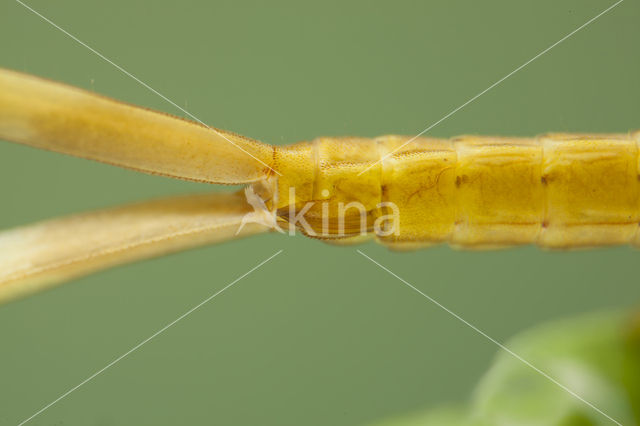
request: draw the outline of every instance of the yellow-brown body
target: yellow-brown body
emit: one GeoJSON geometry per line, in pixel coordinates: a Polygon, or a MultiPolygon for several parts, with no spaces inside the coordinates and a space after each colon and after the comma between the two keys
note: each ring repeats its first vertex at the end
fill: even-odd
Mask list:
{"type": "Polygon", "coordinates": [[[446,242],[462,248],[493,248],[532,243],[553,249],[624,244],[640,245],[640,165],[639,156],[640,132],[615,135],[551,134],[535,138],[515,138],[466,136],[450,140],[388,136],[376,138],[320,138],[283,147],[273,146],[199,123],[123,103],[73,87],[0,68],[0,139],[95,160],[150,173],[200,182],[250,185],[245,194],[214,193],[195,197],[179,197],[70,216],[0,232],[0,301],[7,300],[107,267],[191,247],[256,234],[286,225],[310,236],[336,243],[350,243],[373,237],[393,249],[410,249],[446,242]]]}
{"type": "Polygon", "coordinates": [[[461,247],[488,248],[527,244],[553,248],[564,248],[622,244],[639,244],[640,192],[638,147],[640,133],[607,135],[551,134],[529,139],[517,138],[465,136],[449,140],[418,138],[406,144],[408,137],[386,136],[373,139],[343,138],[322,138],[275,149],[272,167],[283,175],[267,179],[272,187],[268,205],[286,222],[291,204],[299,210],[307,203],[313,203],[304,216],[317,237],[338,242],[361,238],[359,214],[355,208],[346,215],[344,233],[337,233],[338,205],[356,202],[366,207],[367,232],[372,233],[375,219],[385,214],[385,208],[377,207],[382,203],[393,203],[399,211],[399,231],[387,236],[375,235],[378,241],[393,248],[407,249],[445,242],[461,247]],[[329,212],[329,226],[322,227],[323,208],[329,212]],[[291,188],[295,189],[295,199],[290,199],[291,188]]]}

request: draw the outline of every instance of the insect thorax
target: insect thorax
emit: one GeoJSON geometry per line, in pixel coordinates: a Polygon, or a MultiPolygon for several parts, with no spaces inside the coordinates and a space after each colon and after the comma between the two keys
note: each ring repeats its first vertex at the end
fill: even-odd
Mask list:
{"type": "Polygon", "coordinates": [[[282,176],[272,176],[256,186],[256,192],[262,193],[268,207],[273,210],[281,221],[312,237],[335,240],[348,239],[374,233],[378,234],[389,232],[390,220],[390,208],[383,201],[383,188],[381,180],[380,146],[377,140],[360,138],[320,138],[310,142],[303,142],[276,149],[274,167],[282,176]]]}

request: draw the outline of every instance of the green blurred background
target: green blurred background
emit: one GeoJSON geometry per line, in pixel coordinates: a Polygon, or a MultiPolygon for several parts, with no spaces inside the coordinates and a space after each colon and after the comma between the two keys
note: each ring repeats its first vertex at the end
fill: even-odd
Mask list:
{"type": "MultiPolygon", "coordinates": [[[[496,346],[356,253],[354,248],[337,248],[298,236],[265,235],[109,270],[0,308],[0,424],[16,424],[281,248],[284,253],[30,422],[34,425],[361,425],[467,397],[497,352],[496,346]]],[[[416,134],[613,3],[609,1],[424,1],[376,2],[113,1],[107,2],[30,0],[28,4],[207,123],[276,144],[332,135],[416,134]]],[[[531,247],[495,252],[461,252],[443,247],[409,253],[394,253],[370,243],[360,249],[500,342],[539,322],[600,310],[635,306],[640,299],[637,273],[640,253],[626,247],[564,253],[543,252],[531,247]]],[[[626,1],[432,130],[429,135],[449,137],[464,133],[530,135],[551,131],[618,132],[640,127],[640,5],[626,1]]],[[[64,214],[164,195],[222,189],[152,176],[7,143],[0,143],[1,229],[64,214]]],[[[5,0],[0,7],[0,66],[44,76],[136,104],[181,115],[179,111],[19,4],[5,0]]]]}

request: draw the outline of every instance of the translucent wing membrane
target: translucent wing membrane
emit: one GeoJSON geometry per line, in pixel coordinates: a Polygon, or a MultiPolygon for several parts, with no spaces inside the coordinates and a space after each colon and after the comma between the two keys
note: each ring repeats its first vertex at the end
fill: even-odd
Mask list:
{"type": "Polygon", "coordinates": [[[273,157],[273,147],[233,133],[211,128],[183,119],[126,104],[79,89],[17,72],[0,69],[0,138],[36,147],[108,163],[149,173],[202,182],[233,184],[253,182],[264,178],[269,172],[273,157]]]}
{"type": "Polygon", "coordinates": [[[236,235],[244,215],[252,210],[241,193],[213,193],[169,198],[75,215],[0,232],[0,303],[24,295],[41,290],[60,282],[112,266],[161,255],[201,245],[225,241],[267,231],[269,227],[253,223],[245,223],[240,233],[236,235]]]}

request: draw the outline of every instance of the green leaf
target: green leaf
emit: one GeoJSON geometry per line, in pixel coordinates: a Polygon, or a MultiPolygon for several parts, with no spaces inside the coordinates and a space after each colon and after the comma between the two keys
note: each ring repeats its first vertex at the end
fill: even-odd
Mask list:
{"type": "Polygon", "coordinates": [[[614,312],[587,316],[575,319],[555,322],[540,326],[519,335],[506,345],[514,353],[532,365],[535,369],[505,350],[499,352],[494,363],[479,383],[466,410],[445,408],[396,420],[380,423],[381,426],[548,426],[614,425],[607,415],[624,425],[637,425],[640,417],[640,322],[635,314],[614,312]]]}

